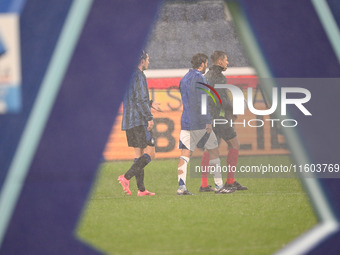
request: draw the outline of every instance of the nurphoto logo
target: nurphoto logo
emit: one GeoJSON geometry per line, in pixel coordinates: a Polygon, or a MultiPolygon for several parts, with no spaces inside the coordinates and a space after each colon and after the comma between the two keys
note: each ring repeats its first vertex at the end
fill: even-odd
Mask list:
{"type": "MultiPolygon", "coordinates": [[[[256,115],[269,115],[275,112],[278,106],[278,99],[279,97],[278,88],[272,88],[272,104],[269,109],[261,110],[255,109],[253,99],[253,92],[251,87],[248,87],[247,100],[244,97],[242,90],[237,86],[229,84],[217,84],[213,87],[207,84],[199,82],[199,84],[203,85],[213,91],[219,100],[222,107],[222,102],[219,95],[215,89],[227,89],[231,92],[233,99],[232,106],[233,104],[233,115],[244,115],[245,109],[245,101],[250,111],[250,112],[256,115]]],[[[303,104],[307,103],[311,98],[311,94],[309,90],[301,87],[281,87],[280,106],[282,116],[287,116],[287,105],[295,105],[304,115],[308,116],[312,115],[303,104]],[[288,98],[287,96],[292,93],[303,95],[298,98],[288,98]]],[[[213,119],[213,126],[224,124],[228,124],[232,126],[236,124],[246,126],[247,123],[249,127],[259,127],[263,126],[265,121],[270,122],[273,128],[275,122],[280,122],[283,127],[295,127],[299,123],[293,119],[268,119],[264,120],[260,119],[252,119],[247,122],[244,119],[243,122],[236,122],[232,120],[220,119],[213,119]]],[[[206,116],[208,107],[207,99],[207,95],[211,97],[215,104],[217,105],[216,101],[211,92],[203,88],[197,87],[198,88],[205,91],[207,94],[201,94],[201,114],[206,116]]]]}

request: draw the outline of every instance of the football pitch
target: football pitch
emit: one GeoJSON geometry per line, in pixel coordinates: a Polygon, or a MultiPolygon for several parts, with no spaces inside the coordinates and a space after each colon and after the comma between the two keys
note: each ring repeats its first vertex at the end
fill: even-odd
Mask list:
{"type": "MultiPolygon", "coordinates": [[[[125,172],[131,165],[132,161],[105,162],[100,167],[96,182],[93,188],[77,230],[77,236],[86,243],[107,254],[229,254],[270,254],[274,253],[317,223],[317,219],[312,208],[307,195],[303,189],[299,180],[292,178],[236,178],[241,184],[248,187],[249,191],[239,191],[229,194],[199,193],[200,179],[187,177],[187,189],[196,195],[192,196],[177,196],[177,159],[162,160],[157,158],[145,168],[145,187],[157,195],[153,197],[137,197],[136,183],[134,177],[130,182],[131,196],[126,196],[116,178],[125,172]]],[[[239,164],[246,165],[256,164],[257,162],[274,164],[278,162],[289,165],[290,161],[288,156],[247,157],[239,157],[239,164]]],[[[213,179],[209,179],[209,184],[213,185],[213,179]]]]}

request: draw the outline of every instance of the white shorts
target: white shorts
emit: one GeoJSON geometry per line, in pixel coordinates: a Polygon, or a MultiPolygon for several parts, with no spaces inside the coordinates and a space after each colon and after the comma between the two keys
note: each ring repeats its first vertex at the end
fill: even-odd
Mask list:
{"type": "Polygon", "coordinates": [[[180,134],[180,138],[179,149],[185,148],[185,146],[188,150],[193,151],[197,148],[196,147],[208,149],[208,150],[217,148],[218,146],[218,142],[215,133],[212,131],[209,136],[209,134],[207,134],[205,129],[200,129],[202,130],[181,130],[180,134]]]}

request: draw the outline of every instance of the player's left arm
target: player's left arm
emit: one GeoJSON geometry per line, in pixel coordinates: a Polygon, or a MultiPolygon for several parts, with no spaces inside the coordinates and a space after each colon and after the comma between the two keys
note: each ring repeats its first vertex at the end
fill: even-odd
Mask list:
{"type": "Polygon", "coordinates": [[[217,90],[220,96],[222,103],[222,107],[225,112],[231,112],[233,111],[233,107],[232,102],[230,99],[230,98],[226,89],[219,89],[217,90]]]}
{"type": "MultiPolygon", "coordinates": [[[[235,115],[233,115],[233,105],[229,95],[226,89],[219,89],[217,90],[221,98],[222,104],[222,108],[229,119],[235,119],[238,117],[235,115]]],[[[227,80],[223,74],[220,74],[222,75],[218,78],[220,83],[221,84],[227,84],[227,80]]]]}
{"type": "Polygon", "coordinates": [[[149,106],[150,103],[147,85],[145,84],[144,83],[142,78],[137,76],[135,86],[136,104],[138,108],[144,117],[146,121],[150,121],[153,119],[153,115],[151,114],[150,105],[149,106]]]}

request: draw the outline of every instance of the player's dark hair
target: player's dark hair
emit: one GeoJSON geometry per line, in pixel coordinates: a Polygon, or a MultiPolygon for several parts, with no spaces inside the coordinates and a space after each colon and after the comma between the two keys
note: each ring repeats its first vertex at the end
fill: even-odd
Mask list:
{"type": "Polygon", "coordinates": [[[212,63],[215,64],[216,64],[219,59],[223,59],[226,55],[227,56],[226,52],[220,51],[214,51],[214,52],[211,56],[212,63]]]}
{"type": "Polygon", "coordinates": [[[140,62],[142,59],[146,60],[148,53],[147,52],[143,50],[141,53],[140,58],[140,62]]]}
{"type": "Polygon", "coordinates": [[[200,67],[202,63],[205,63],[207,61],[208,57],[208,56],[202,53],[197,53],[199,54],[195,54],[192,58],[191,62],[192,66],[192,68],[196,69],[200,67]]]}

